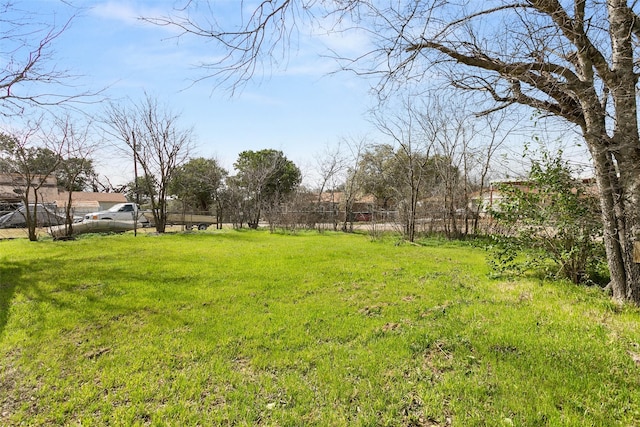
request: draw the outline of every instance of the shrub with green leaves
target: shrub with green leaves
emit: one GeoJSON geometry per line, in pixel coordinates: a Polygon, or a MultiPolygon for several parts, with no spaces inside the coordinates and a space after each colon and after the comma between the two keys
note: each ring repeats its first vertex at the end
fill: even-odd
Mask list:
{"type": "Polygon", "coordinates": [[[566,278],[575,283],[594,281],[604,257],[604,250],[601,243],[602,229],[595,187],[589,181],[576,178],[575,172],[558,152],[555,156],[544,152],[541,161],[534,161],[526,181],[500,183],[498,188],[503,198],[491,213],[503,231],[493,237],[492,256],[490,263],[497,273],[515,272],[520,273],[526,270],[533,270],[549,276],[566,278]]]}

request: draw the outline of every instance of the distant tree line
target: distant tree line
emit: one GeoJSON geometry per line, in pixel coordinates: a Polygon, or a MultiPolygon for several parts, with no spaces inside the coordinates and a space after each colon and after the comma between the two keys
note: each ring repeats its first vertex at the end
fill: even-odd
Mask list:
{"type": "Polygon", "coordinates": [[[195,158],[189,160],[178,168],[172,178],[170,185],[170,193],[175,196],[183,212],[196,212],[213,214],[217,216],[219,226],[226,221],[237,227],[248,226],[255,229],[263,217],[274,227],[282,210],[293,197],[301,182],[302,175],[300,169],[280,151],[269,149],[255,151],[242,151],[234,165],[237,174],[231,176],[215,159],[195,158]]]}

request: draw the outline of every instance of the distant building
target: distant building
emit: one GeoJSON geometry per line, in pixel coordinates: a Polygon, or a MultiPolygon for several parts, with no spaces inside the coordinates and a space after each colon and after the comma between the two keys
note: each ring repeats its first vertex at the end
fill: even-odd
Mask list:
{"type": "MultiPolygon", "coordinates": [[[[511,180],[498,180],[491,182],[489,188],[484,189],[482,193],[477,192],[472,195],[471,202],[474,209],[480,204],[480,214],[487,214],[491,210],[497,208],[506,196],[500,191],[500,187],[505,185],[517,188],[524,192],[537,191],[531,188],[528,180],[524,179],[513,179],[511,180]]],[[[596,182],[594,178],[584,178],[580,180],[585,187],[587,194],[594,195],[598,195],[598,190],[596,182]]]]}
{"type": "MultiPolygon", "coordinates": [[[[125,195],[122,193],[106,193],[84,192],[72,192],[72,207],[71,205],[73,211],[76,216],[84,214],[108,209],[117,204],[127,202],[125,195]]],[[[69,192],[59,192],[57,197],[54,201],[58,209],[62,209],[65,208],[68,202],[69,192]]]]}
{"type": "MultiPolygon", "coordinates": [[[[18,174],[4,174],[0,173],[0,203],[10,203],[8,204],[19,203],[22,199],[22,195],[27,185],[27,183],[22,175],[18,174]]],[[[58,195],[57,181],[54,175],[45,179],[38,190],[39,201],[44,203],[53,202],[58,195]]],[[[34,200],[33,189],[29,195],[29,200],[34,200]]],[[[36,176],[37,182],[39,184],[40,178],[36,176]]]]}
{"type": "MultiPolygon", "coordinates": [[[[74,215],[82,215],[86,213],[109,209],[116,204],[126,202],[126,196],[122,193],[72,192],[72,208],[74,215]]],[[[22,202],[22,195],[27,185],[23,176],[16,174],[4,174],[0,173],[0,211],[13,210],[22,202]]],[[[49,205],[54,205],[59,210],[64,209],[68,202],[69,193],[66,191],[61,191],[57,185],[57,180],[55,176],[50,176],[45,179],[38,190],[38,202],[49,205]]],[[[35,199],[32,189],[32,193],[28,196],[31,202],[35,199]]]]}
{"type": "MultiPolygon", "coordinates": [[[[320,194],[316,193],[310,193],[306,194],[301,206],[295,207],[302,211],[315,214],[315,218],[318,222],[338,220],[344,221],[345,212],[346,196],[344,192],[337,191],[333,192],[328,191],[320,194]]],[[[359,195],[351,201],[350,216],[349,221],[359,222],[362,221],[372,221],[374,218],[374,213],[389,215],[389,212],[381,210],[376,204],[374,195],[359,195]]]]}

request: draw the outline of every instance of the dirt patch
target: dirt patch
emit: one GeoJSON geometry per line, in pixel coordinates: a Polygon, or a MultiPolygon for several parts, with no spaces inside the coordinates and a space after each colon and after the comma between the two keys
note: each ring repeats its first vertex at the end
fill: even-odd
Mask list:
{"type": "Polygon", "coordinates": [[[6,364],[0,374],[0,425],[11,425],[11,416],[20,409],[24,410],[25,405],[30,406],[29,412],[33,413],[37,413],[37,402],[36,395],[38,387],[37,385],[26,384],[22,381],[23,375],[17,364],[12,361],[8,362],[8,359],[16,360],[20,356],[9,354],[5,360],[6,364]]]}
{"type": "MultiPolygon", "coordinates": [[[[26,229],[18,228],[9,228],[7,229],[0,229],[0,240],[4,239],[8,239],[27,238],[28,236],[26,229]]],[[[42,235],[42,236],[47,235],[46,230],[42,229],[37,230],[39,236],[42,235]]]]}

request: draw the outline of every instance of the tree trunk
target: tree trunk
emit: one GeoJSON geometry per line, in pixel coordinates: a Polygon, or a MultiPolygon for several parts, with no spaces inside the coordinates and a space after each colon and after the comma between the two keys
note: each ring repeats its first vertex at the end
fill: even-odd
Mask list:
{"type": "Polygon", "coordinates": [[[36,228],[37,228],[37,217],[38,199],[37,188],[33,186],[34,196],[33,207],[33,211],[30,211],[28,194],[29,194],[30,189],[28,185],[25,191],[25,195],[23,202],[25,205],[25,220],[27,225],[28,237],[30,241],[34,242],[38,240],[36,228]]]}
{"type": "MultiPolygon", "coordinates": [[[[632,231],[638,229],[636,212],[640,211],[640,205],[633,203],[633,198],[624,197],[626,187],[637,186],[637,182],[624,186],[617,174],[611,154],[602,143],[598,143],[591,141],[590,146],[596,171],[596,176],[602,213],[604,240],[611,280],[610,284],[615,300],[640,303],[640,265],[633,262],[633,249],[634,241],[640,237],[632,231]]],[[[634,182],[640,180],[640,175],[633,177],[634,182]]]]}
{"type": "Polygon", "coordinates": [[[73,235],[73,226],[72,203],[72,191],[70,188],[68,191],[68,196],[67,203],[65,207],[65,236],[70,237],[73,235]]]}
{"type": "Polygon", "coordinates": [[[154,219],[156,232],[159,233],[164,233],[166,229],[166,216],[161,215],[161,213],[158,208],[154,208],[153,210],[152,208],[154,219]]]}
{"type": "MultiPolygon", "coordinates": [[[[607,74],[606,82],[610,90],[615,109],[614,131],[611,140],[611,152],[616,160],[617,170],[611,166],[610,155],[604,156],[608,162],[607,170],[603,170],[610,179],[612,191],[602,195],[602,199],[615,196],[613,212],[605,210],[605,216],[615,215],[616,234],[605,233],[610,269],[613,263],[616,270],[611,269],[612,285],[614,298],[640,304],[640,264],[634,263],[633,256],[634,241],[640,238],[640,138],[638,130],[636,87],[638,78],[634,66],[634,49],[632,37],[635,17],[630,11],[625,0],[608,0],[607,7],[610,18],[610,33],[612,48],[611,74],[607,74]],[[611,260],[612,256],[620,261],[611,260]],[[606,239],[615,241],[607,243],[606,239]]],[[[606,225],[614,225],[609,218],[604,220],[611,223],[606,225]]],[[[602,172],[597,167],[598,175],[602,172]]]]}

